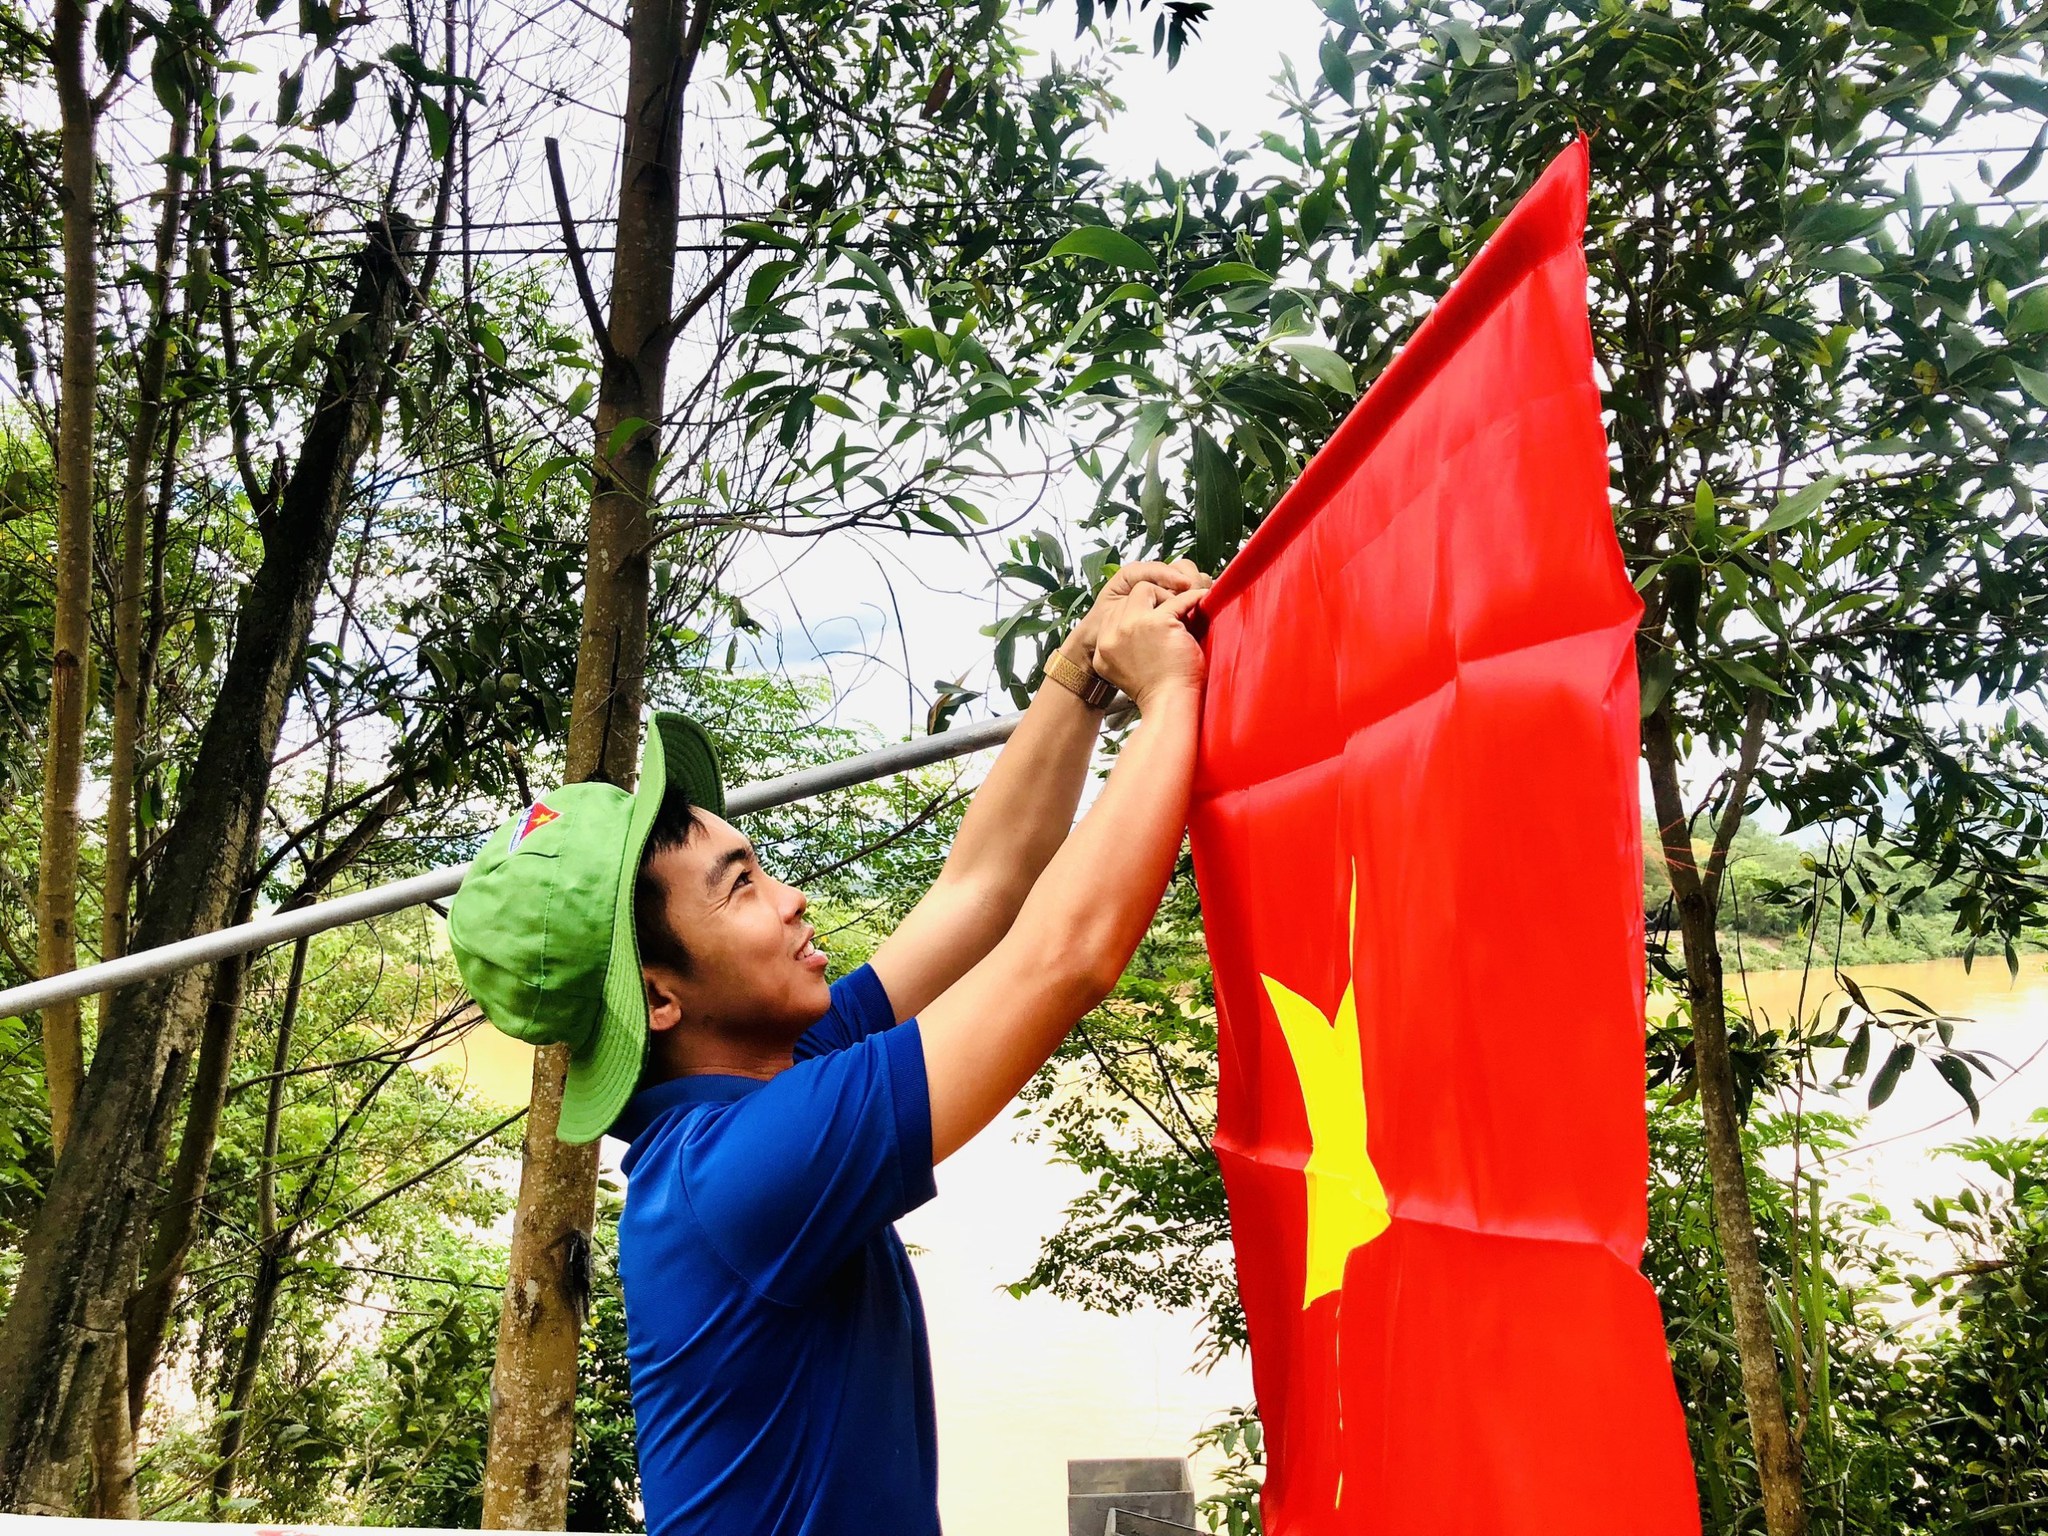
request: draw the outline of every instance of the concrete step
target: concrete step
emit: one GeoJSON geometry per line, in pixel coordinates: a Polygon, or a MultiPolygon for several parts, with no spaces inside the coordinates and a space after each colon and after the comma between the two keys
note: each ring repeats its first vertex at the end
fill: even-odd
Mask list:
{"type": "Polygon", "coordinates": [[[1145,1536],[1195,1530],[1195,1501],[1188,1465],[1184,1457],[1076,1459],[1068,1462],[1068,1536],[1103,1536],[1107,1530],[1138,1532],[1145,1536]],[[1152,1521],[1149,1526],[1130,1524],[1112,1525],[1117,1519],[1152,1521]]]}
{"type": "Polygon", "coordinates": [[[1104,1536],[1212,1536],[1196,1527],[1174,1520],[1168,1520],[1124,1510],[1114,1510],[1107,1517],[1104,1536]]]}

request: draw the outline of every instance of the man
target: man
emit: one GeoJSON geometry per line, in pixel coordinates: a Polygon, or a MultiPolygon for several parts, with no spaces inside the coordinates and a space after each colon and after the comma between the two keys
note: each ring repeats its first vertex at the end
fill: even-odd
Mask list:
{"type": "Polygon", "coordinates": [[[450,908],[449,935],[467,984],[498,1026],[526,1040],[574,1046],[558,1134],[582,1142],[609,1131],[629,1142],[619,1245],[643,1491],[650,1536],[743,1532],[774,1536],[924,1536],[938,1531],[935,1431],[928,1349],[916,1284],[892,1222],[934,1195],[932,1169],[992,1120],[1119,977],[1161,898],[1184,832],[1200,709],[1203,655],[1186,622],[1209,579],[1185,562],[1124,567],[1048,667],[1048,677],[969,808],[942,875],[871,961],[829,987],[802,893],[772,877],[729,823],[709,742],[682,716],[656,715],[636,795],[594,782],[553,791],[492,836],[450,908]],[[1110,684],[1131,696],[1142,718],[1087,817],[1072,824],[1110,684]]]}

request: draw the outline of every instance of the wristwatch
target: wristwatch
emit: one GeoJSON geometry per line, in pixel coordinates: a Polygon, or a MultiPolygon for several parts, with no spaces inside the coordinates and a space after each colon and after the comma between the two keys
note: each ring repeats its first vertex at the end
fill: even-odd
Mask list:
{"type": "Polygon", "coordinates": [[[1070,690],[1088,707],[1099,710],[1107,708],[1117,695],[1117,686],[1085,665],[1074,661],[1062,651],[1054,650],[1048,658],[1043,669],[1044,677],[1070,690]]]}

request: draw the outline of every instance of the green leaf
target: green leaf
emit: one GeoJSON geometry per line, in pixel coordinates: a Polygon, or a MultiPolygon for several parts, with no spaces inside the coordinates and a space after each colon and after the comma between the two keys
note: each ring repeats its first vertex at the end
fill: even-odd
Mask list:
{"type": "Polygon", "coordinates": [[[1995,195],[2005,196],[2017,190],[2031,180],[2043,162],[2044,154],[2048,154],[2048,127],[2044,127],[2029,150],[2015,166],[1999,181],[1994,189],[1995,195]]]}
{"type": "Polygon", "coordinates": [[[841,251],[869,280],[899,318],[908,318],[905,308],[886,269],[866,253],[847,247],[841,251]]]}
{"type": "Polygon", "coordinates": [[[1935,1067],[1939,1074],[1968,1106],[1973,1124],[1977,1121],[1980,1111],[1980,1105],[1971,1080],[1970,1069],[1966,1063],[1954,1054],[1943,1054],[1935,1059],[1935,1067]]]}
{"type": "Polygon", "coordinates": [[[943,361],[936,332],[930,326],[913,326],[887,331],[890,338],[900,341],[908,353],[922,352],[936,361],[943,361]]]}
{"type": "Polygon", "coordinates": [[[1312,243],[1320,238],[1335,214],[1336,202],[1336,190],[1334,184],[1327,182],[1301,201],[1298,211],[1298,225],[1304,240],[1312,243]]]}
{"type": "Polygon", "coordinates": [[[1885,1102],[1892,1094],[1901,1075],[1911,1063],[1915,1054],[1914,1046],[1902,1042],[1894,1046],[1872,1084],[1868,1099],[1868,1107],[1874,1110],[1885,1102]]]}
{"type": "Polygon", "coordinates": [[[1381,197],[1380,161],[1385,145],[1385,118],[1383,113],[1374,123],[1372,132],[1368,134],[1362,125],[1355,134],[1345,160],[1345,199],[1364,240],[1377,236],[1380,220],[1379,212],[1381,197]]]}
{"type": "Polygon", "coordinates": [[[1845,1055],[1840,1072],[1841,1077],[1852,1080],[1859,1079],[1867,1069],[1871,1047],[1872,1025],[1867,1021],[1860,1026],[1845,1055]]]}
{"type": "Polygon", "coordinates": [[[966,534],[954,521],[926,502],[913,501],[908,504],[911,514],[937,531],[950,536],[964,544],[966,534]]]}
{"type": "Polygon", "coordinates": [[[2009,358],[2008,361],[2020,386],[2037,404],[2048,407],[2048,373],[2027,367],[2009,358]]]}
{"type": "Polygon", "coordinates": [[[1326,36],[1320,45],[1319,54],[1323,77],[1332,89],[1347,105],[1354,103],[1355,71],[1342,40],[1335,36],[1326,36]]]}
{"type": "Polygon", "coordinates": [[[312,120],[313,126],[324,126],[342,123],[350,116],[355,106],[358,82],[369,69],[369,65],[353,66],[344,64],[338,68],[336,81],[314,113],[312,120]]]}
{"type": "Polygon", "coordinates": [[[1710,483],[1703,479],[1696,488],[1694,527],[1695,546],[1702,550],[1712,550],[1718,542],[1717,502],[1710,483]]]}
{"type": "Polygon", "coordinates": [[[814,406],[827,414],[850,420],[859,420],[859,415],[855,409],[843,400],[826,393],[814,393],[811,398],[814,406]]]}
{"type": "Polygon", "coordinates": [[[1774,311],[1756,315],[1756,325],[1776,341],[1802,355],[1813,355],[1820,344],[1819,333],[1809,326],[1789,316],[1774,311]]]}
{"type": "Polygon", "coordinates": [[[1059,239],[1048,252],[1049,257],[1073,256],[1096,260],[1115,267],[1147,271],[1156,270],[1157,262],[1151,253],[1140,243],[1119,231],[1103,226],[1090,225],[1075,229],[1059,239]]]}
{"type": "Polygon", "coordinates": [[[1964,25],[1937,7],[1914,0],[1862,0],[1861,8],[1868,21],[1880,28],[1900,32],[1921,40],[1928,40],[1958,35],[1966,30],[1964,25]]]}
{"type": "Polygon", "coordinates": [[[449,116],[437,101],[423,94],[419,99],[419,106],[427,127],[431,154],[438,161],[446,161],[452,142],[452,125],[449,116]]]}
{"type": "Polygon", "coordinates": [[[1796,243],[1825,247],[1835,246],[1865,235],[1882,223],[1892,211],[1892,205],[1869,205],[1824,202],[1805,209],[1794,221],[1787,233],[1788,239],[1796,243]]]}
{"type": "Polygon", "coordinates": [[[2048,285],[2034,287],[2011,301],[2004,328],[2008,337],[2020,337],[2048,331],[2048,285]]]}
{"type": "Polygon", "coordinates": [[[1847,477],[1842,474],[1830,474],[1812,482],[1782,499],[1763,524],[1737,541],[1735,547],[1742,548],[1772,533],[1783,531],[1813,516],[1847,477]]]}
{"type": "Polygon", "coordinates": [[[774,307],[768,307],[757,311],[736,311],[733,320],[733,328],[737,333],[765,336],[788,334],[807,330],[805,322],[774,307]]]}
{"type": "Polygon", "coordinates": [[[733,399],[758,389],[765,385],[786,380],[785,375],[774,369],[755,369],[741,375],[721,391],[721,399],[733,399]]]}
{"type": "Polygon", "coordinates": [[[573,456],[566,454],[556,454],[537,465],[529,472],[524,485],[524,494],[531,496],[552,478],[573,466],[576,461],[573,456]]]}
{"type": "Polygon", "coordinates": [[[286,143],[278,147],[278,152],[327,176],[340,176],[341,170],[332,160],[309,145],[294,143],[286,143]]]}
{"type": "Polygon", "coordinates": [[[1780,697],[1788,696],[1787,691],[1779,682],[1753,664],[1740,658],[1720,657],[1710,659],[1708,664],[1738,688],[1755,688],[1780,697]]]}
{"type": "Polygon", "coordinates": [[[1170,406],[1166,401],[1154,400],[1148,402],[1140,408],[1130,444],[1127,450],[1127,459],[1136,458],[1149,452],[1154,442],[1165,432],[1170,420],[1170,406]]]}
{"type": "Polygon", "coordinates": [[[1225,261],[1200,270],[1191,276],[1177,291],[1176,297],[1180,299],[1217,287],[1255,285],[1269,285],[1275,280],[1252,264],[1235,261],[1225,261]]]}
{"type": "Polygon", "coordinates": [[[779,290],[782,280],[793,272],[801,264],[793,260],[782,259],[761,263],[750,275],[743,305],[751,309],[760,309],[772,304],[779,290]]]}
{"type": "Polygon", "coordinates": [[[751,221],[744,221],[724,227],[722,238],[794,251],[802,249],[802,243],[782,230],[767,224],[751,221]]]}
{"type": "Polygon", "coordinates": [[[1140,491],[1139,504],[1149,539],[1156,545],[1163,541],[1166,507],[1165,489],[1159,469],[1161,441],[1156,435],[1151,441],[1146,451],[1145,469],[1140,491]]]}
{"type": "Polygon", "coordinates": [[[1318,380],[1329,387],[1349,396],[1355,396],[1357,392],[1356,380],[1350,365],[1337,353],[1325,347],[1303,342],[1282,341],[1274,345],[1293,357],[1318,380]]]}
{"type": "Polygon", "coordinates": [[[188,93],[188,71],[183,65],[182,51],[160,46],[154,50],[150,71],[151,84],[159,102],[167,113],[175,114],[184,112],[188,93]]]}
{"type": "Polygon", "coordinates": [[[1923,1014],[1933,1018],[1947,1017],[1917,995],[1902,988],[1878,985],[1872,985],[1869,990],[1883,992],[1899,997],[1923,1014]]]}
{"type": "Polygon", "coordinates": [[[1984,83],[1991,86],[2017,106],[2039,113],[2048,114],[2048,82],[2013,73],[1990,71],[1981,77],[1984,83]]]}
{"type": "Polygon", "coordinates": [[[962,409],[946,421],[946,432],[956,434],[980,422],[1020,409],[1021,404],[1017,397],[1002,388],[990,388],[982,391],[970,399],[962,409]]]}
{"type": "Polygon", "coordinates": [[[1091,364],[1073,379],[1061,393],[1064,398],[1087,392],[1108,381],[1117,378],[1128,378],[1136,380],[1156,391],[1163,391],[1166,387],[1157,376],[1139,364],[1119,358],[1102,358],[1091,364]]]}
{"type": "Polygon", "coordinates": [[[1226,450],[1204,429],[1196,428],[1191,456],[1191,473],[1194,481],[1195,559],[1206,570],[1217,569],[1242,540],[1244,521],[1242,489],[1236,465],[1226,450]]]}
{"type": "Polygon", "coordinates": [[[1867,252],[1852,246],[1840,246],[1823,249],[1806,258],[1805,265],[1815,270],[1864,276],[1879,276],[1884,270],[1882,262],[1867,252]]]}
{"type": "Polygon", "coordinates": [[[606,458],[615,458],[631,443],[650,427],[648,420],[637,417],[630,417],[622,420],[614,426],[607,439],[606,458]]]}
{"type": "Polygon", "coordinates": [[[1642,663],[1639,687],[1640,718],[1648,719],[1667,695],[1675,678],[1676,666],[1675,658],[1667,649],[1651,653],[1642,663]]]}
{"type": "Polygon", "coordinates": [[[1485,55],[1486,45],[1475,27],[1461,19],[1455,19],[1434,30],[1440,41],[1446,45],[1447,54],[1453,52],[1467,64],[1475,63],[1485,55]]]}

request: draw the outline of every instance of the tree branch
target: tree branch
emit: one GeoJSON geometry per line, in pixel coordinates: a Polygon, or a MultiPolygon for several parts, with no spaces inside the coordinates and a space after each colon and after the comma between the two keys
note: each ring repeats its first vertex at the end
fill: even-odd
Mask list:
{"type": "Polygon", "coordinates": [[[1183,1156],[1192,1159],[1200,1155],[1200,1147],[1190,1147],[1177,1132],[1152,1106],[1149,1101],[1120,1076],[1083,1025],[1077,1023],[1075,1033],[1115,1090],[1142,1113],[1176,1149],[1183,1156]]]}
{"type": "Polygon", "coordinates": [[[477,1147],[524,1118],[529,1110],[522,1107],[425,1169],[378,1194],[307,1238],[298,1247],[308,1247],[363,1216],[379,1205],[439,1173],[477,1147]]]}
{"type": "Polygon", "coordinates": [[[439,1016],[420,1035],[376,1051],[330,1061],[311,1063],[241,1079],[230,1084],[227,1095],[231,1098],[250,1088],[264,1084],[276,1077],[290,1078],[340,1070],[352,1066],[392,1061],[409,1061],[432,1047],[440,1048],[446,1036],[466,1032],[480,1022],[481,1014],[464,1018],[466,1009],[458,1008],[439,1016]]]}
{"type": "Polygon", "coordinates": [[[208,186],[211,198],[208,214],[214,272],[219,281],[217,324],[220,332],[223,364],[222,377],[226,388],[231,442],[235,467],[260,529],[266,526],[272,512],[276,486],[266,489],[260,482],[249,446],[249,419],[240,366],[226,223],[218,206],[223,193],[220,149],[217,140],[208,149],[208,186]]]}
{"type": "Polygon", "coordinates": [[[1678,751],[1668,706],[1661,704],[1642,722],[1646,757],[1652,768],[1651,787],[1661,846],[1674,896],[1680,901],[1704,897],[1704,889],[1691,841],[1690,824],[1677,783],[1676,766],[1678,751]]]}
{"type": "Polygon", "coordinates": [[[1746,796],[1753,779],[1762,746],[1768,710],[1768,698],[1761,688],[1751,688],[1743,736],[1704,877],[1704,894],[1710,910],[1718,913],[1720,889],[1730,848],[1743,819],[1746,796]]]}
{"type": "Polygon", "coordinates": [[[305,858],[309,868],[315,861],[306,854],[305,844],[342,816],[383,795],[387,795],[402,782],[401,776],[395,774],[362,790],[321,813],[304,826],[295,830],[287,829],[279,846],[258,866],[253,883],[259,887],[271,877],[286,858],[296,853],[305,858]]]}
{"type": "Polygon", "coordinates": [[[598,352],[603,362],[608,365],[618,361],[589,273],[585,257],[580,244],[561,162],[558,141],[551,136],[544,140],[545,155],[564,244],[575,281],[598,352]]]}
{"type": "Polygon", "coordinates": [[[672,343],[718,293],[745,262],[760,249],[756,244],[746,244],[735,250],[689,301],[666,322],[661,331],[664,344],[672,343]]]}

